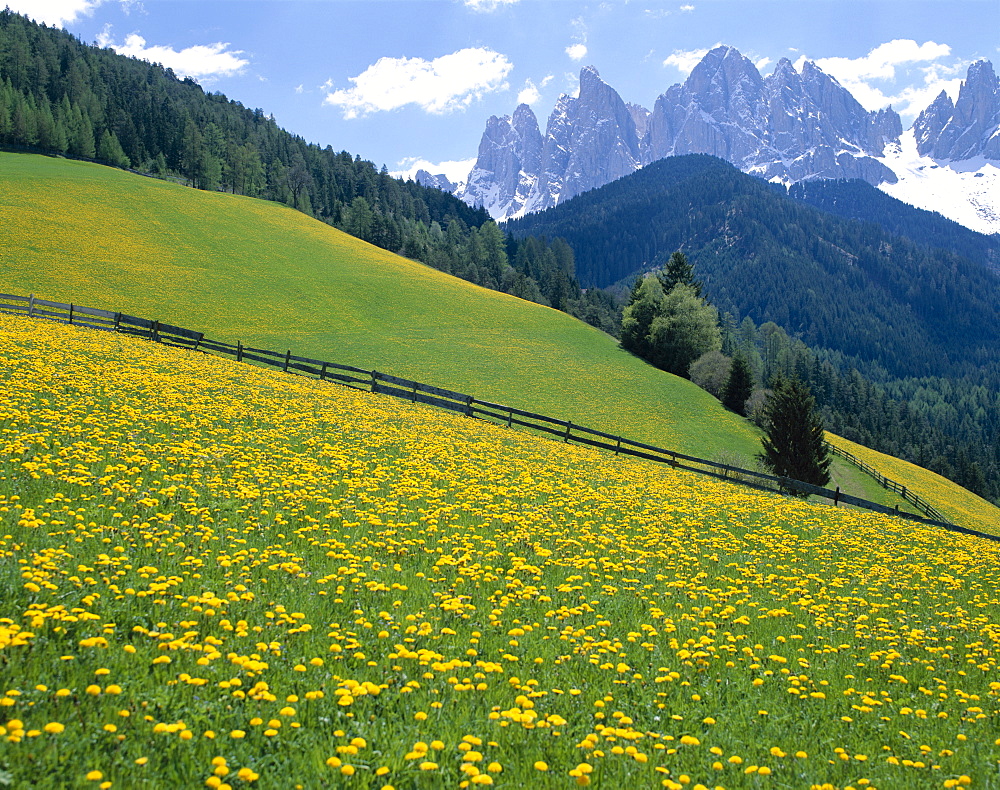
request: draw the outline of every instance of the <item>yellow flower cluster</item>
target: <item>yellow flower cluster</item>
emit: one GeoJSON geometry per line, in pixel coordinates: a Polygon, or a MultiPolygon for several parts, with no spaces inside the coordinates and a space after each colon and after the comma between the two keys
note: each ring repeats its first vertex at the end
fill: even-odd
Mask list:
{"type": "Polygon", "coordinates": [[[759,493],[647,463],[568,446],[448,413],[104,333],[0,316],[0,744],[15,785],[63,786],[300,787],[642,786],[748,788],[815,785],[842,788],[987,786],[998,764],[1000,550],[996,545],[883,517],[759,493]]]}

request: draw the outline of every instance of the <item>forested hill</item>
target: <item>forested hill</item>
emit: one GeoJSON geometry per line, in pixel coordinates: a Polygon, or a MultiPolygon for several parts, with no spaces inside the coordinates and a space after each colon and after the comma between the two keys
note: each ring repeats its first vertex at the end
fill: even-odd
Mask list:
{"type": "Polygon", "coordinates": [[[811,346],[839,352],[873,376],[886,373],[891,377],[972,375],[996,383],[1000,376],[1000,279],[984,265],[946,250],[928,247],[890,233],[875,224],[841,218],[789,198],[782,189],[745,174],[722,160],[702,154],[667,158],[549,210],[507,223],[506,228],[514,235],[563,236],[575,251],[577,277],[583,285],[603,287],[641,271],[660,267],[674,250],[682,249],[693,262],[707,298],[723,312],[752,319],[758,324],[771,320],[811,346]]]}
{"type": "Polygon", "coordinates": [[[218,93],[206,93],[191,79],[179,79],[168,69],[83,43],[65,31],[37,24],[9,11],[0,11],[0,146],[78,157],[174,180],[207,190],[220,190],[282,202],[361,239],[488,288],[556,307],[609,331],[615,331],[614,303],[602,293],[583,294],[573,277],[572,256],[563,244],[533,240],[509,245],[484,210],[473,208],[448,193],[391,177],[386,170],[349,153],[309,143],[282,129],[260,109],[250,109],[218,93]]]}
{"type": "Polygon", "coordinates": [[[906,237],[919,244],[949,250],[1000,272],[1000,235],[986,235],[972,230],[937,213],[911,206],[890,196],[868,183],[860,180],[815,180],[796,183],[789,188],[789,197],[842,217],[875,223],[889,233],[906,237]]]}

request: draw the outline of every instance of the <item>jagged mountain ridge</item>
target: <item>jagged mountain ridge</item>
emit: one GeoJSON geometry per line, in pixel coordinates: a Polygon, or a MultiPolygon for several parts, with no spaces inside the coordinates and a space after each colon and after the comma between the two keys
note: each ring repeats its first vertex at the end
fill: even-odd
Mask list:
{"type": "MultiPolygon", "coordinates": [[[[581,70],[579,96],[561,95],[541,135],[533,110],[521,104],[512,116],[490,117],[469,182],[455,193],[471,204],[484,206],[498,221],[548,208],[668,156],[704,152],[724,159],[747,172],[787,184],[814,179],[862,179],[903,199],[919,185],[897,184],[898,174],[910,176],[888,152],[898,149],[903,135],[900,117],[891,109],[867,112],[843,86],[809,61],[799,71],[785,58],[764,78],[752,63],[733,47],[720,46],[708,52],[683,84],[673,86],[658,98],[652,110],[624,102],[592,66],[581,70]]],[[[920,155],[941,159],[1000,158],[1000,88],[990,63],[974,62],[957,103],[942,94],[914,124],[920,155]]],[[[990,232],[999,213],[978,199],[971,213],[981,215],[976,230],[990,232]]],[[[941,197],[941,204],[954,203],[954,195],[941,197]]],[[[968,217],[953,216],[971,226],[968,217]]]]}

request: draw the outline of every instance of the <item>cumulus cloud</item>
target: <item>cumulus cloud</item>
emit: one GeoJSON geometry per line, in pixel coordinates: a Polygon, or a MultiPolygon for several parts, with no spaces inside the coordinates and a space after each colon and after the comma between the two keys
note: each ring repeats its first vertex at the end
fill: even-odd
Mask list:
{"type": "Polygon", "coordinates": [[[695,11],[695,6],[690,4],[680,5],[679,9],[680,11],[688,13],[695,11]]]}
{"type": "Polygon", "coordinates": [[[112,40],[110,25],[106,25],[97,38],[97,43],[102,47],[109,47],[119,54],[157,63],[173,70],[176,74],[203,82],[209,82],[216,78],[241,74],[250,63],[240,56],[244,54],[242,50],[229,50],[230,44],[223,42],[192,46],[179,50],[163,45],[148,45],[145,39],[137,33],[128,34],[123,44],[117,44],[112,40]]]}
{"type": "Polygon", "coordinates": [[[763,72],[766,67],[772,62],[771,58],[765,56],[761,58],[755,62],[755,66],[759,72],[763,72]]]}
{"type": "Polygon", "coordinates": [[[711,48],[688,50],[676,50],[663,61],[663,66],[672,66],[676,68],[684,74],[689,74],[711,49],[720,45],[718,42],[711,48]]]}
{"type": "Polygon", "coordinates": [[[3,4],[16,13],[24,15],[40,23],[56,26],[63,26],[74,21],[81,16],[89,16],[105,0],[3,0],[3,4]]]}
{"type": "Polygon", "coordinates": [[[354,87],[328,93],[323,102],[342,108],[345,119],[357,118],[374,112],[394,110],[413,103],[430,113],[440,114],[466,108],[475,100],[487,93],[507,89],[505,79],[514,66],[507,57],[488,48],[478,47],[462,49],[429,61],[419,58],[381,58],[358,76],[349,78],[354,87]]]}
{"type": "Polygon", "coordinates": [[[465,6],[477,12],[491,12],[502,6],[510,6],[516,4],[520,0],[463,0],[465,6]]]}
{"type": "Polygon", "coordinates": [[[920,44],[910,39],[896,39],[873,48],[866,56],[854,59],[839,57],[824,58],[814,61],[822,70],[836,77],[841,83],[867,81],[878,79],[889,80],[895,78],[897,67],[901,65],[936,61],[951,54],[951,49],[948,45],[940,44],[930,41],[920,44]]]}
{"type": "Polygon", "coordinates": [[[574,61],[579,61],[587,56],[588,50],[586,45],[588,32],[586,23],[582,16],[571,20],[570,25],[573,31],[572,36],[573,43],[565,48],[565,52],[570,59],[574,61]]]}
{"type": "MultiPolygon", "coordinates": [[[[952,54],[949,45],[929,41],[919,44],[911,39],[896,39],[877,46],[864,56],[857,58],[830,57],[815,60],[816,65],[850,91],[862,106],[871,111],[892,105],[905,118],[914,116],[922,110],[943,90],[956,97],[967,62],[953,63],[942,62],[952,54]]],[[[806,58],[800,57],[796,65],[800,69],[806,58]]]]}
{"type": "Polygon", "coordinates": [[[530,78],[526,79],[524,87],[518,94],[517,100],[518,104],[526,104],[531,105],[536,103],[541,97],[540,90],[546,86],[553,79],[553,75],[547,75],[537,86],[530,78]]]}

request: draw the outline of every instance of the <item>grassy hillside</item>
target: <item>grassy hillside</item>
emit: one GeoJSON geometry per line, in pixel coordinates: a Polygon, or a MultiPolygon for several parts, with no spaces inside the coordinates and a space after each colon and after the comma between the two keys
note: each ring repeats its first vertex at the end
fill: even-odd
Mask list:
{"type": "Polygon", "coordinates": [[[702,453],[731,449],[750,455],[758,448],[753,432],[704,393],[622,352],[612,338],[557,311],[478,287],[374,247],[276,204],[218,193],[200,192],[90,164],[32,156],[0,154],[0,177],[5,185],[0,201],[0,287],[6,290],[120,310],[201,330],[221,339],[260,345],[386,371],[586,424],[702,453]]]}
{"type": "MultiPolygon", "coordinates": [[[[0,154],[0,290],[125,311],[201,330],[214,337],[379,369],[710,458],[723,451],[751,458],[759,447],[756,431],[690,383],[662,373],[621,350],[612,338],[557,311],[478,287],[374,247],[274,203],[190,189],[86,163],[25,155],[0,154]]],[[[838,460],[836,482],[849,492],[890,504],[901,502],[838,460]]]]}
{"type": "Polygon", "coordinates": [[[457,415],[115,335],[0,316],[0,610],[0,772],[15,787],[417,788],[462,787],[786,787],[989,787],[994,780],[1000,748],[997,738],[1000,545],[878,516],[822,507],[468,420],[457,415]]]}

